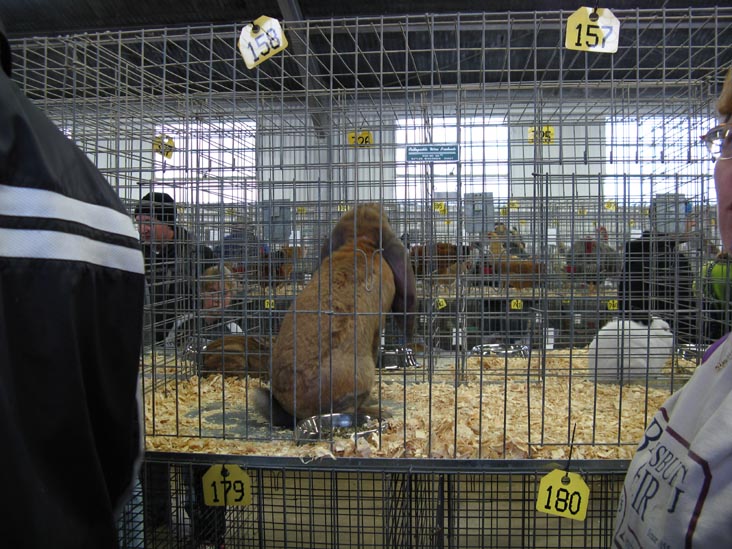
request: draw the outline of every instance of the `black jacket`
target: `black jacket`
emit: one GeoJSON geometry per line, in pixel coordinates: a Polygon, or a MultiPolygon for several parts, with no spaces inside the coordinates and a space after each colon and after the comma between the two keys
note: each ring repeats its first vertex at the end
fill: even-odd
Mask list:
{"type": "Polygon", "coordinates": [[[155,341],[160,342],[168,336],[176,321],[193,313],[198,307],[197,279],[207,267],[216,264],[212,250],[205,245],[195,242],[186,230],[180,227],[175,227],[175,241],[163,244],[144,244],[142,249],[145,257],[145,268],[148,287],[151,314],[154,325],[152,329],[155,341]]]}
{"type": "Polygon", "coordinates": [[[11,81],[7,72],[0,71],[0,440],[1,532],[3,546],[30,548],[108,548],[117,546],[116,518],[128,494],[141,454],[141,422],[137,385],[142,323],[144,268],[137,233],[119,197],[88,159],[11,81]]]}
{"type": "Polygon", "coordinates": [[[694,275],[688,257],[677,249],[677,239],[672,235],[655,234],[645,231],[640,238],[626,242],[625,246],[622,271],[619,283],[618,292],[620,304],[628,319],[649,325],[651,316],[657,316],[668,322],[680,343],[694,343],[698,337],[697,314],[694,309],[693,286],[694,275]]]}

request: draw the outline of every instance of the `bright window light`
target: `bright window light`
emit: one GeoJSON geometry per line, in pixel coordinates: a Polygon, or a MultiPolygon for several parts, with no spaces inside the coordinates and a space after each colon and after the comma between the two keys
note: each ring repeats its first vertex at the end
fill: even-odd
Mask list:
{"type": "Polygon", "coordinates": [[[255,125],[253,121],[228,120],[217,122],[184,122],[167,124],[156,129],[156,141],[160,149],[154,152],[156,189],[173,191],[177,200],[205,203],[255,202],[256,198],[255,141],[255,125]]]}
{"type": "Polygon", "coordinates": [[[475,117],[465,118],[447,117],[430,119],[428,124],[423,119],[398,119],[395,133],[398,191],[399,198],[425,198],[431,191],[436,193],[457,192],[459,187],[463,193],[492,192],[495,196],[508,197],[508,128],[501,119],[475,117]],[[459,144],[459,164],[454,162],[406,162],[406,145],[427,144],[459,144]]]}
{"type": "Polygon", "coordinates": [[[692,195],[698,192],[699,176],[712,174],[713,166],[706,148],[700,138],[705,132],[704,128],[710,128],[716,124],[713,119],[694,119],[686,117],[648,117],[646,118],[623,118],[607,119],[605,127],[605,173],[604,196],[608,198],[625,199],[627,193],[634,194],[633,190],[624,188],[623,175],[636,179],[643,176],[660,175],[671,175],[678,176],[678,188],[673,191],[692,195]]]}

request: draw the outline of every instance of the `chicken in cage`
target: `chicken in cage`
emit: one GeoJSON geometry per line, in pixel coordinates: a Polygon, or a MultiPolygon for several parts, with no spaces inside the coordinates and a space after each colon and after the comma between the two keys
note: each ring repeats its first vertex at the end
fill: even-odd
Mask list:
{"type": "Polygon", "coordinates": [[[610,246],[607,229],[603,226],[599,226],[596,232],[596,236],[585,236],[574,242],[566,254],[566,264],[565,268],[571,282],[576,282],[591,292],[593,288],[601,287],[609,280],[613,279],[621,272],[622,260],[620,253],[610,246]]]}

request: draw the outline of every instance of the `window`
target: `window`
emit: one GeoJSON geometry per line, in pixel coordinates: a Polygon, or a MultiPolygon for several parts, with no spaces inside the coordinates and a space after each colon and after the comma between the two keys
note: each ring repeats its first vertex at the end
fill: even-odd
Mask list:
{"type": "Polygon", "coordinates": [[[508,128],[501,119],[474,117],[460,118],[446,117],[427,120],[413,119],[397,119],[395,139],[397,145],[396,156],[396,172],[399,198],[420,199],[430,195],[430,189],[436,193],[457,192],[459,174],[462,193],[493,192],[494,196],[508,197],[508,128]],[[459,170],[456,162],[406,162],[406,145],[426,144],[459,144],[459,170]]]}
{"type": "Polygon", "coordinates": [[[628,176],[633,180],[646,180],[643,176],[660,175],[670,176],[665,180],[679,186],[672,189],[661,189],[662,192],[677,192],[691,196],[699,193],[699,176],[712,174],[713,164],[701,138],[705,129],[715,126],[715,120],[683,117],[649,117],[644,118],[611,118],[606,121],[605,130],[605,177],[603,190],[605,198],[625,199],[627,194],[633,194],[635,190],[627,187],[638,185],[628,185],[622,176],[628,176]]]}
{"type": "Polygon", "coordinates": [[[255,125],[253,121],[227,120],[223,121],[187,122],[167,124],[156,129],[154,152],[156,190],[173,193],[176,199],[194,203],[226,202],[231,203],[252,202],[256,199],[255,141],[255,125]]]}

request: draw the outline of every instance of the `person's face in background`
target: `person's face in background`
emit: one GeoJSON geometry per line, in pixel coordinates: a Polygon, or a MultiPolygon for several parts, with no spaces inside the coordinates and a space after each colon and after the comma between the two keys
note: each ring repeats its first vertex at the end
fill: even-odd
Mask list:
{"type": "Polygon", "coordinates": [[[161,222],[150,215],[141,214],[135,216],[137,226],[141,241],[147,243],[165,242],[174,239],[174,231],[170,226],[161,222]]]}
{"type": "Polygon", "coordinates": [[[223,309],[225,309],[231,305],[231,292],[220,282],[210,282],[202,292],[202,307],[204,311],[203,315],[209,322],[217,318],[217,313],[220,314],[223,309]]]}

